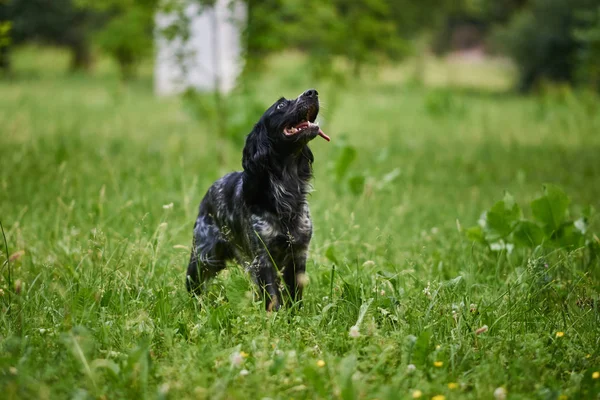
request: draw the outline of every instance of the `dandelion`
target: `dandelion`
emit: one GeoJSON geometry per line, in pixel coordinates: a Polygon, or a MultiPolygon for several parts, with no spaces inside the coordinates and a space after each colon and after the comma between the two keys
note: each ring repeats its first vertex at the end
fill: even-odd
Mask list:
{"type": "Polygon", "coordinates": [[[447,385],[450,390],[452,390],[457,389],[459,385],[458,384],[454,382],[449,382],[451,383],[447,383],[449,384],[447,385]]]}
{"type": "Polygon", "coordinates": [[[162,209],[168,210],[166,209],[171,209],[173,208],[173,204],[172,202],[168,204],[161,206],[164,208],[162,209]]]}
{"type": "Polygon", "coordinates": [[[410,373],[414,373],[412,372],[416,371],[416,366],[413,364],[408,364],[407,367],[407,372],[410,373]]]}
{"type": "Polygon", "coordinates": [[[596,371],[592,373],[592,379],[599,379],[600,377],[600,372],[598,371],[596,371]]]}
{"type": "Polygon", "coordinates": [[[358,338],[360,335],[359,328],[357,325],[353,325],[350,329],[349,332],[349,336],[353,338],[358,338]]]}
{"type": "Polygon", "coordinates": [[[433,400],[445,400],[445,396],[443,395],[436,395],[431,398],[433,400]]]}
{"type": "Polygon", "coordinates": [[[318,360],[317,363],[316,363],[319,368],[320,368],[324,367],[326,363],[325,362],[324,360],[318,360]]]}
{"type": "Polygon", "coordinates": [[[587,359],[591,358],[591,354],[587,354],[585,358],[587,359]]]}
{"type": "Polygon", "coordinates": [[[501,387],[499,387],[495,389],[493,393],[495,399],[498,400],[505,400],[507,396],[507,392],[505,388],[501,387]]]}
{"type": "Polygon", "coordinates": [[[413,399],[417,399],[421,397],[422,397],[422,391],[417,389],[412,392],[412,397],[413,399]]]}
{"type": "Polygon", "coordinates": [[[564,332],[560,331],[556,332],[555,336],[556,338],[560,338],[564,336],[564,332]]]}
{"type": "Polygon", "coordinates": [[[247,376],[249,373],[250,372],[246,369],[242,369],[241,371],[240,369],[239,375],[242,376],[247,376]]]}
{"type": "Polygon", "coordinates": [[[489,326],[485,325],[481,327],[475,331],[476,335],[479,335],[488,331],[488,327],[489,326]]]}
{"type": "Polygon", "coordinates": [[[441,361],[435,361],[434,364],[435,367],[439,367],[438,368],[443,366],[443,362],[441,361]]]}

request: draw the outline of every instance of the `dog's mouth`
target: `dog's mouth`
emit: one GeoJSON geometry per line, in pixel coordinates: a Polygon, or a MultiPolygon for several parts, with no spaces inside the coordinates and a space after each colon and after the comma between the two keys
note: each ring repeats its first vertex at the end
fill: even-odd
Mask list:
{"type": "Polygon", "coordinates": [[[331,138],[323,132],[315,121],[318,113],[317,107],[311,106],[308,110],[305,117],[298,123],[289,127],[284,128],[284,134],[287,136],[293,136],[305,131],[319,130],[317,134],[329,142],[331,138]]]}

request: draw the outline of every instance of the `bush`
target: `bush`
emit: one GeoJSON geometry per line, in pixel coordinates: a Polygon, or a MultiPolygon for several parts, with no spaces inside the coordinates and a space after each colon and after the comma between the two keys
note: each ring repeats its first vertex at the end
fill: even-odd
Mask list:
{"type": "Polygon", "coordinates": [[[530,203],[533,219],[524,218],[522,211],[511,195],[506,193],[504,199],[498,202],[489,210],[483,213],[477,226],[468,229],[466,233],[471,240],[484,244],[494,251],[506,251],[510,253],[515,247],[519,248],[532,249],[539,246],[551,249],[563,248],[569,251],[581,248],[588,249],[590,258],[596,257],[600,248],[600,243],[597,237],[589,228],[589,220],[595,217],[595,210],[590,207],[585,208],[580,217],[576,219],[570,218],[569,211],[570,198],[559,187],[549,184],[544,186],[544,194],[530,203]]]}
{"type": "Polygon", "coordinates": [[[121,73],[121,77],[125,80],[130,78],[134,75],[136,65],[149,53],[153,47],[152,38],[152,23],[151,15],[148,11],[136,6],[126,9],[112,18],[104,28],[98,33],[98,43],[102,49],[117,61],[121,73]]]}
{"type": "Polygon", "coordinates": [[[497,32],[496,39],[499,46],[514,59],[520,70],[519,89],[526,92],[544,80],[574,83],[576,79],[576,73],[582,60],[577,56],[590,44],[581,39],[576,33],[578,29],[586,28],[588,24],[584,19],[577,17],[582,13],[597,9],[597,0],[533,0],[528,7],[515,14],[508,24],[497,32]]]}

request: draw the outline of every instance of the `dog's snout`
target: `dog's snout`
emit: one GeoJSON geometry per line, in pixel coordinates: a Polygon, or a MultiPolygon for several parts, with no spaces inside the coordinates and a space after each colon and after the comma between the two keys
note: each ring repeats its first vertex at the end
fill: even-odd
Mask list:
{"type": "Polygon", "coordinates": [[[309,89],[303,93],[303,96],[309,98],[318,97],[318,93],[317,90],[313,89],[309,89]]]}

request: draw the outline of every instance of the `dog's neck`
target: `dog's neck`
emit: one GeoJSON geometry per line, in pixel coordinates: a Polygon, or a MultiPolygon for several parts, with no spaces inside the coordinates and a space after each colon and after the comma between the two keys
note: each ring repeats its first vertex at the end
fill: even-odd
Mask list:
{"type": "Polygon", "coordinates": [[[244,185],[244,191],[250,204],[259,204],[275,213],[283,220],[293,220],[306,209],[306,198],[311,189],[310,182],[312,175],[312,154],[306,145],[300,152],[283,157],[272,157],[269,164],[259,173],[250,174],[245,170],[244,185]]]}

